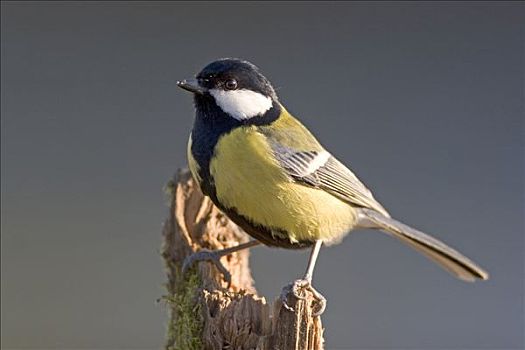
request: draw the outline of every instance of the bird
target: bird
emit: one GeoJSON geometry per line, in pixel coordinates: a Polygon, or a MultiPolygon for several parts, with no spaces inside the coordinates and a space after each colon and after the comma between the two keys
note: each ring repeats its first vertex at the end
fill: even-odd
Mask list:
{"type": "Polygon", "coordinates": [[[224,274],[226,280],[230,280],[229,272],[220,264],[220,257],[261,244],[271,247],[311,250],[305,274],[284,288],[280,296],[286,309],[293,310],[288,301],[291,294],[298,298],[308,289],[317,301],[315,315],[320,315],[325,310],[326,300],[312,285],[313,272],[321,246],[337,244],[351,231],[357,229],[375,229],[386,233],[422,254],[459,279],[470,282],[489,279],[489,274],[468,258],[439,240],[391,217],[389,213],[375,198],[372,193],[352,171],[323,147],[313,134],[295,117],[281,103],[272,84],[253,63],[237,58],[222,58],[207,64],[194,78],[177,81],[177,86],[193,94],[195,116],[187,147],[187,161],[193,178],[203,193],[229,218],[254,239],[238,246],[216,251],[202,251],[192,254],[184,263],[184,270],[198,261],[208,260],[216,264],[224,274]]]}

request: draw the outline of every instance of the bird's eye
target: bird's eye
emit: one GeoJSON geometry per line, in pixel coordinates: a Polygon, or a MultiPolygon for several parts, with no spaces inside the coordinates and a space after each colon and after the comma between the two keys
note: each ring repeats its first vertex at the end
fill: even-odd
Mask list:
{"type": "Polygon", "coordinates": [[[227,80],[224,85],[227,90],[233,90],[237,89],[237,85],[238,85],[236,80],[234,79],[229,79],[231,80],[227,80]]]}

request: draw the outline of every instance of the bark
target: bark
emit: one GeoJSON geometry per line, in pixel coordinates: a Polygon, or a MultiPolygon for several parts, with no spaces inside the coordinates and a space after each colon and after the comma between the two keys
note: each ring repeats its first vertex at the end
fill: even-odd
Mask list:
{"type": "Polygon", "coordinates": [[[292,312],[282,306],[280,300],[276,300],[271,307],[263,297],[256,294],[249,266],[249,251],[245,250],[223,257],[221,261],[232,276],[232,282],[230,286],[225,283],[221,274],[215,266],[208,262],[199,262],[182,276],[181,269],[184,258],[201,249],[215,250],[234,246],[248,241],[249,237],[232,222],[205,197],[194,183],[188,171],[180,171],[169,184],[171,195],[171,208],[163,230],[162,255],[165,263],[167,275],[167,293],[166,299],[169,310],[169,319],[166,345],[166,349],[229,349],[286,350],[290,349],[311,350],[323,349],[323,330],[320,317],[312,317],[314,301],[313,296],[307,291],[304,299],[289,298],[289,302],[296,311],[292,312]]]}

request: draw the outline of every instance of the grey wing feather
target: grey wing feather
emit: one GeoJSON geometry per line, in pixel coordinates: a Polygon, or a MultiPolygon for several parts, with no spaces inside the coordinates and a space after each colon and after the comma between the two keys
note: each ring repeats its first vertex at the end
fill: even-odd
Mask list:
{"type": "Polygon", "coordinates": [[[368,188],[344,165],[324,150],[316,151],[295,151],[282,146],[274,147],[274,153],[281,165],[295,181],[301,183],[324,190],[344,201],[353,205],[373,209],[388,217],[388,213],[381,204],[377,202],[368,188]]]}

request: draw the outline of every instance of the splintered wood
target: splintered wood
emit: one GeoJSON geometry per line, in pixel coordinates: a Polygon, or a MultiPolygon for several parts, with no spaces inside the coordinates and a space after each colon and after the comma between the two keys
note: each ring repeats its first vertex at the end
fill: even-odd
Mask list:
{"type": "Polygon", "coordinates": [[[182,276],[181,269],[184,258],[201,249],[215,250],[231,247],[249,241],[249,237],[214,206],[209,199],[202,194],[187,171],[180,171],[170,185],[172,197],[170,213],[164,226],[162,251],[168,279],[166,299],[170,315],[166,345],[166,349],[221,349],[242,350],[246,349],[269,350],[316,350],[323,349],[323,331],[320,317],[312,317],[314,299],[310,292],[306,292],[305,299],[288,298],[295,312],[290,311],[283,307],[280,300],[276,300],[272,308],[263,297],[256,294],[249,266],[249,250],[243,250],[222,258],[221,262],[232,275],[231,286],[227,285],[218,269],[210,262],[200,262],[182,276]]]}

